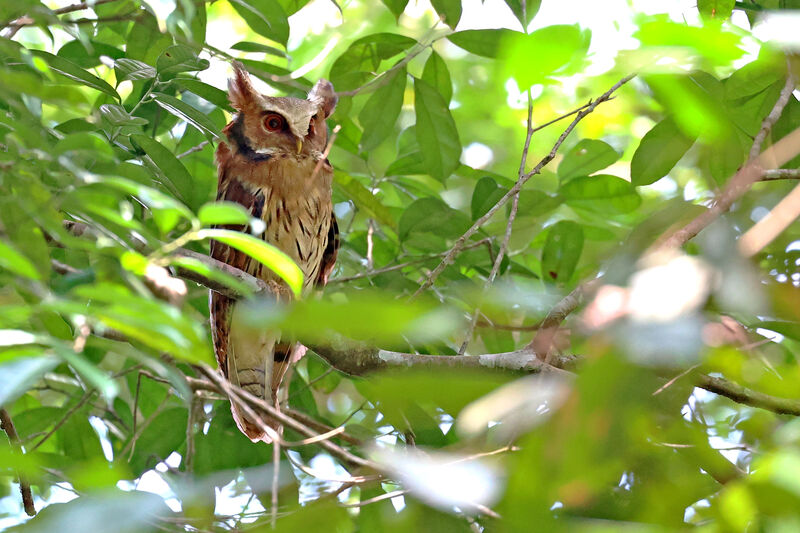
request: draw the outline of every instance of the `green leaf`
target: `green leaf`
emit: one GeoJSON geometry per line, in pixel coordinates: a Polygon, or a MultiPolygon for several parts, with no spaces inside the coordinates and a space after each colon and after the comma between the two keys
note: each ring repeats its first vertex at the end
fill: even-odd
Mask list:
{"type": "Polygon", "coordinates": [[[426,197],[415,201],[405,209],[399,223],[399,236],[401,240],[406,240],[411,234],[427,232],[445,238],[457,238],[470,227],[471,223],[469,218],[463,213],[450,207],[440,199],[435,197],[426,197]]]}
{"type": "MultiPolygon", "coordinates": [[[[638,30],[634,35],[640,42],[644,50],[653,47],[659,55],[664,55],[665,47],[674,47],[676,51],[675,55],[684,56],[687,52],[693,55],[699,55],[712,64],[717,65],[728,65],[733,61],[743,56],[745,52],[741,45],[743,33],[735,33],[718,24],[708,24],[701,26],[693,26],[680,22],[673,22],[666,15],[654,17],[641,23],[638,30]]],[[[647,51],[652,54],[652,49],[647,51]]]]}
{"type": "Polygon", "coordinates": [[[431,4],[447,25],[454,29],[460,20],[462,13],[462,4],[461,0],[431,0],[431,4]]]}
{"type": "Polygon", "coordinates": [[[57,55],[66,59],[85,69],[93,68],[101,64],[100,56],[106,56],[116,60],[120,58],[124,55],[123,51],[116,47],[108,44],[93,40],[86,42],[82,42],[78,40],[74,40],[67,43],[58,50],[57,55]]]}
{"type": "Polygon", "coordinates": [[[441,94],[445,101],[449,104],[453,93],[451,77],[446,65],[441,56],[434,51],[432,51],[430,56],[425,64],[421,79],[425,81],[435,88],[441,94]]]}
{"type": "Polygon", "coordinates": [[[255,300],[241,312],[241,322],[258,331],[274,328],[304,341],[324,343],[330,341],[332,331],[349,339],[388,343],[402,342],[404,338],[421,342],[434,340],[456,328],[461,320],[458,313],[429,301],[409,301],[387,297],[384,291],[360,291],[346,294],[346,300],[340,297],[316,299],[310,298],[292,302],[290,309],[278,307],[272,302],[255,300]]]}
{"type": "Polygon", "coordinates": [[[600,174],[598,175],[577,177],[571,180],[560,188],[559,192],[565,199],[567,204],[572,207],[584,209],[602,214],[626,213],[635,210],[641,203],[641,199],[633,185],[625,180],[611,175],[600,174]]]}
{"type": "Polygon", "coordinates": [[[502,29],[486,29],[482,30],[469,30],[457,32],[447,36],[448,40],[467,51],[480,56],[492,58],[496,57],[500,48],[500,44],[503,39],[518,32],[502,29]]]}
{"type": "Polygon", "coordinates": [[[244,41],[236,43],[230,47],[232,49],[247,52],[263,53],[283,58],[288,58],[288,55],[283,51],[277,48],[259,43],[244,41]]]}
{"type": "Polygon", "coordinates": [[[171,230],[182,219],[191,221],[194,217],[193,213],[184,205],[170,196],[152,188],[128,179],[122,178],[108,177],[101,179],[103,183],[136,197],[139,202],[148,207],[153,214],[154,219],[161,232],[165,234],[171,230]]]}
{"type": "Polygon", "coordinates": [[[157,73],[156,69],[146,63],[133,59],[125,58],[121,58],[115,61],[115,67],[117,84],[127,80],[135,81],[152,79],[156,77],[157,73]]]}
{"type": "Polygon", "coordinates": [[[582,252],[584,240],[583,229],[577,222],[563,220],[550,227],[547,231],[547,235],[542,254],[542,273],[545,278],[564,283],[569,281],[574,272],[582,252]]]}
{"type": "Polygon", "coordinates": [[[231,5],[253,31],[265,37],[286,46],[289,36],[289,24],[287,16],[284,10],[276,0],[230,0],[231,5]]]}
{"type": "Polygon", "coordinates": [[[476,220],[488,212],[494,204],[508,192],[508,189],[499,186],[493,178],[487,176],[480,179],[477,183],[473,192],[471,203],[471,209],[472,221],[476,220]]]}
{"type": "Polygon", "coordinates": [[[560,163],[558,167],[558,175],[562,183],[564,183],[572,178],[579,176],[586,176],[605,168],[617,161],[621,157],[612,147],[603,141],[591,139],[583,139],[564,155],[564,159],[560,163]]]}
{"type": "Polygon", "coordinates": [[[426,172],[423,155],[420,151],[415,151],[400,157],[396,160],[386,169],[385,174],[387,176],[399,176],[413,174],[422,174],[426,172]]]}
{"type": "Polygon", "coordinates": [[[745,65],[731,74],[729,78],[725,81],[724,88],[726,101],[736,100],[759,93],[778,81],[784,80],[786,76],[786,66],[784,61],[770,55],[758,59],[745,65]]]}
{"type": "Polygon", "coordinates": [[[0,239],[0,267],[13,273],[19,275],[36,280],[41,280],[41,275],[38,271],[33,263],[25,256],[0,239]]]}
{"type": "Polygon", "coordinates": [[[61,57],[39,50],[31,50],[32,54],[45,60],[52,70],[66,77],[83,85],[107,94],[117,100],[121,100],[119,96],[112,86],[105,81],[91,74],[74,63],[61,57]]]}
{"type": "Polygon", "coordinates": [[[56,357],[26,357],[0,363],[0,381],[3,385],[0,389],[0,406],[9,405],[20,396],[26,392],[46,373],[56,367],[60,363],[56,357]]]}
{"type": "Polygon", "coordinates": [[[159,76],[168,77],[183,72],[206,70],[209,66],[209,60],[198,58],[194,49],[186,45],[179,44],[168,47],[161,53],[156,62],[156,68],[159,76]]]}
{"type": "Polygon", "coordinates": [[[110,401],[119,394],[119,387],[114,380],[87,359],[81,354],[75,353],[71,347],[60,343],[54,343],[53,347],[58,355],[61,357],[81,375],[89,384],[98,389],[105,398],[110,401]]]}
{"type": "Polygon", "coordinates": [[[374,92],[367,101],[359,114],[359,121],[363,129],[360,145],[360,149],[366,151],[375,148],[391,134],[402,108],[407,80],[406,68],[404,67],[393,72],[387,81],[374,92]]]}
{"type": "Polygon", "coordinates": [[[202,224],[209,226],[214,225],[232,224],[245,225],[250,223],[251,217],[250,213],[241,205],[237,203],[224,201],[204,204],[200,209],[198,213],[198,218],[202,224]]]}
{"type": "Polygon", "coordinates": [[[219,136],[215,124],[209,119],[207,115],[184,102],[176,98],[166,94],[160,93],[152,93],[153,98],[158,105],[170,113],[192,125],[202,132],[209,140],[214,140],[219,136]]]}
{"type": "Polygon", "coordinates": [[[577,25],[554,25],[542,28],[530,34],[524,34],[516,32],[508,32],[502,43],[502,59],[504,71],[516,79],[521,89],[525,90],[535,84],[553,82],[553,76],[565,76],[574,74],[584,67],[591,39],[591,31],[583,30],[577,25]],[[530,61],[534,56],[537,61],[530,61]]]}
{"type": "Polygon", "coordinates": [[[405,36],[389,33],[376,33],[361,38],[352,43],[348,49],[336,59],[330,70],[330,79],[338,91],[354,89],[374,78],[374,73],[379,70],[380,64],[383,60],[390,59],[417,44],[415,40],[405,36]]]}
{"type": "Polygon", "coordinates": [[[384,5],[389,9],[397,20],[403,13],[408,3],[408,0],[381,0],[384,5]]]}
{"type": "Polygon", "coordinates": [[[695,140],[688,137],[682,132],[671,118],[666,118],[657,124],[644,136],[631,161],[631,183],[635,186],[649,185],[667,175],[670,171],[692,145],[695,140]]]}
{"type": "Polygon", "coordinates": [[[148,124],[147,120],[143,118],[131,116],[122,106],[113,104],[102,104],[99,109],[101,116],[113,126],[121,127],[122,126],[142,126],[148,124]]]}
{"type": "Polygon", "coordinates": [[[727,20],[730,17],[736,4],[736,0],[697,0],[697,6],[700,14],[709,19],[727,20]]]}
{"type": "Polygon", "coordinates": [[[423,158],[429,174],[442,182],[458,167],[462,149],[455,123],[444,99],[434,87],[419,79],[415,79],[414,85],[415,91],[416,129],[417,138],[423,158]]]}
{"type": "Polygon", "coordinates": [[[224,272],[210,267],[205,263],[192,257],[182,256],[169,256],[170,265],[194,272],[208,279],[235,290],[245,297],[250,295],[254,292],[255,288],[224,272]]]}
{"type": "Polygon", "coordinates": [[[214,239],[249,255],[271,269],[284,280],[297,296],[303,288],[303,273],[290,257],[277,248],[258,238],[240,232],[220,229],[205,229],[198,232],[198,239],[214,239]]]}
{"type": "Polygon", "coordinates": [[[178,196],[183,202],[191,207],[196,205],[193,201],[193,179],[181,162],[177,159],[175,155],[157,141],[144,135],[131,135],[130,140],[145,152],[156,166],[162,179],[178,196]]]}
{"type": "Polygon", "coordinates": [[[234,111],[229,102],[227,93],[222,90],[193,78],[176,78],[174,81],[178,86],[198,96],[224,110],[231,112],[234,111]]]}
{"type": "Polygon", "coordinates": [[[505,0],[508,6],[523,26],[523,29],[527,27],[530,22],[535,16],[539,10],[541,5],[541,0],[505,0]],[[523,5],[525,6],[524,15],[523,14],[523,5]]]}

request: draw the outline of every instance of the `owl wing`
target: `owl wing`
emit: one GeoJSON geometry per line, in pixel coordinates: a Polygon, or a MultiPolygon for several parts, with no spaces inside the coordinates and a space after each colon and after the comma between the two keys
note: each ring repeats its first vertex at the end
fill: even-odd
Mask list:
{"type": "Polygon", "coordinates": [[[315,282],[316,288],[321,288],[325,286],[336,262],[340,245],[340,235],[337,220],[335,214],[331,213],[331,219],[326,247],[322,255],[319,274],[315,282]]]}
{"type": "MultiPolygon", "coordinates": [[[[211,328],[215,354],[220,369],[229,381],[260,397],[264,397],[262,391],[265,381],[272,368],[272,356],[275,338],[265,331],[263,335],[254,336],[246,332],[237,334],[237,329],[233,321],[233,315],[235,300],[212,291],[209,304],[211,328]]],[[[237,176],[232,175],[217,153],[221,163],[217,199],[240,204],[255,217],[261,218],[264,202],[263,191],[256,191],[244,186],[237,176]]],[[[217,241],[211,241],[211,256],[215,259],[239,269],[257,277],[261,264],[244,253],[217,241]]],[[[241,430],[252,440],[267,440],[266,435],[260,427],[240,412],[236,405],[232,404],[233,417],[241,430]]],[[[246,225],[224,225],[219,228],[237,231],[246,231],[246,225]]]]}

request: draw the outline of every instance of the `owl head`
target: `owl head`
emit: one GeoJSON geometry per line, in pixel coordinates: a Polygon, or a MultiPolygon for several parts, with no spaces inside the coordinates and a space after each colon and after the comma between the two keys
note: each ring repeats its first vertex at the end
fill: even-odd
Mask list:
{"type": "Polygon", "coordinates": [[[230,103],[238,112],[228,131],[240,151],[251,151],[254,158],[271,156],[277,153],[310,154],[323,151],[327,142],[327,130],[325,119],[331,115],[338,100],[330,81],[320,79],[309,93],[306,100],[292,97],[272,97],[263,95],[254,89],[249,75],[242,64],[233,62],[234,76],[229,80],[228,89],[230,103]]]}

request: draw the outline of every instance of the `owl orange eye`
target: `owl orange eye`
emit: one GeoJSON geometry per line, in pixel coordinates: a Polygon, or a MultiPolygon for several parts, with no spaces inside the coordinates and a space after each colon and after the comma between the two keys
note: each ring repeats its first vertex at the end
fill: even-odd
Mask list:
{"type": "Polygon", "coordinates": [[[285,124],[285,119],[280,115],[273,113],[266,115],[264,119],[264,125],[267,130],[272,131],[278,131],[283,129],[285,124]]]}

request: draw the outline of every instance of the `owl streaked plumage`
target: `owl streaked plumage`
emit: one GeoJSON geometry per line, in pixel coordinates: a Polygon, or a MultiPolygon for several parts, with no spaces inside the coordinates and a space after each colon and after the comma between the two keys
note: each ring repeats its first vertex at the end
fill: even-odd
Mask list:
{"type": "MultiPolygon", "coordinates": [[[[338,228],[332,211],[331,192],[333,169],[323,154],[327,141],[326,119],[334,111],[336,96],[330,81],[320,80],[305,99],[263,96],[255,90],[242,64],[234,63],[234,76],[228,83],[229,99],[237,113],[223,131],[228,141],[219,144],[216,154],[219,181],[217,199],[239,203],[266,225],[261,237],[290,256],[304,272],[303,293],[324,285],[334,265],[339,245],[338,228]]],[[[211,329],[217,361],[226,378],[254,395],[277,404],[279,387],[288,365],[300,359],[306,352],[303,346],[281,340],[278,331],[264,331],[257,334],[238,324],[233,308],[235,301],[212,291],[210,298],[211,329]]],[[[241,252],[218,242],[212,242],[211,257],[240,269],[277,287],[282,285],[280,278],[268,268],[241,252]]],[[[263,430],[232,404],[232,412],[238,428],[253,441],[270,441],[263,430]]],[[[226,226],[226,229],[248,231],[246,226],[226,226]]],[[[264,421],[272,427],[278,426],[274,421],[264,421]]],[[[283,298],[289,291],[278,291],[283,298]]]]}

